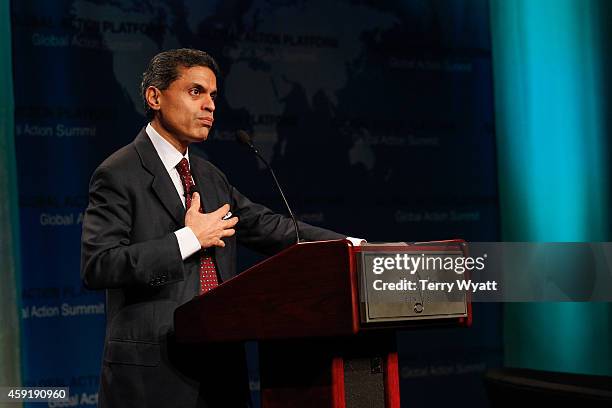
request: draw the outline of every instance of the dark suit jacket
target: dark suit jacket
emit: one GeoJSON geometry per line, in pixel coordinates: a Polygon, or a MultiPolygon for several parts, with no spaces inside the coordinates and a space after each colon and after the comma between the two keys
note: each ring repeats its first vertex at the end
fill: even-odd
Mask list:
{"type": "MultiPolygon", "coordinates": [[[[83,222],[81,274],[85,286],[91,289],[107,289],[107,324],[100,394],[100,406],[126,406],[152,407],[213,406],[203,403],[207,396],[201,385],[203,380],[173,360],[173,355],[182,353],[172,342],[174,309],[198,295],[198,277],[199,255],[194,255],[183,261],[174,232],[184,226],[185,209],[169,176],[146,133],[143,129],[132,143],[115,152],[96,169],[90,182],[89,203],[83,222]]],[[[294,228],[290,218],[273,213],[270,209],[252,202],[231,185],[224,174],[210,163],[192,154],[190,160],[192,173],[201,194],[204,211],[213,211],[225,203],[230,203],[231,212],[239,217],[236,235],[225,239],[226,247],[213,249],[218,272],[223,281],[236,275],[236,241],[269,255],[295,243],[294,228]]],[[[301,235],[307,240],[342,239],[343,235],[301,223],[301,235]]],[[[224,383],[240,381],[235,378],[220,379],[214,374],[220,367],[213,367],[210,377],[204,381],[224,383]]],[[[205,357],[199,364],[213,361],[205,357]]]]}

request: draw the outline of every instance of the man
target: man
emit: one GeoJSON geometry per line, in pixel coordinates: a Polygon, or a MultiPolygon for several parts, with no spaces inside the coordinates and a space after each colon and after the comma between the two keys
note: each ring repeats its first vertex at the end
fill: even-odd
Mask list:
{"type": "MultiPolygon", "coordinates": [[[[83,223],[81,273],[86,288],[107,290],[107,324],[99,399],[101,407],[146,407],[247,406],[248,395],[243,351],[241,347],[222,346],[201,350],[177,346],[173,340],[173,312],[180,305],[236,275],[236,242],[270,255],[295,243],[294,227],[291,220],[249,200],[230,184],[224,174],[210,163],[189,153],[189,144],[206,140],[214,121],[218,68],[213,58],[200,50],[178,49],[160,53],[152,59],[143,75],[141,90],[149,123],[130,144],[115,152],[96,169],[91,180],[88,205],[83,223]]],[[[343,235],[301,223],[299,232],[307,240],[344,239],[343,235]]]]}

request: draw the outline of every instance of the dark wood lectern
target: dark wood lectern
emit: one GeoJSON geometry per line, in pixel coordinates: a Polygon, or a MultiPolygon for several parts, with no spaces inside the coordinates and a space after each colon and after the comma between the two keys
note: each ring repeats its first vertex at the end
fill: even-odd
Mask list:
{"type": "Polygon", "coordinates": [[[414,315],[376,321],[364,317],[363,280],[360,274],[360,253],[364,251],[448,251],[450,246],[457,246],[457,241],[448,241],[438,245],[384,246],[354,247],[348,240],[337,240],[297,244],[258,264],[202,296],[195,298],[175,311],[175,328],[177,341],[182,343],[219,342],[250,340],[259,340],[262,407],[331,407],[338,408],[369,407],[399,408],[399,372],[394,329],[433,324],[468,325],[472,316],[468,299],[459,313],[447,313],[435,315],[414,315]]]}

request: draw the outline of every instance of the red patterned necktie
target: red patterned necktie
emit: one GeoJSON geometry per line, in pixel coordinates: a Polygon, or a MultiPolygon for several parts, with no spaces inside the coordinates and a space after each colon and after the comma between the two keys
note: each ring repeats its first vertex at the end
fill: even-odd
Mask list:
{"type": "MultiPolygon", "coordinates": [[[[212,259],[207,250],[202,250],[200,253],[200,265],[199,269],[200,289],[199,293],[203,294],[217,286],[218,286],[218,282],[215,264],[212,259]]],[[[191,191],[195,184],[192,178],[189,166],[189,163],[186,158],[183,158],[176,167],[181,179],[185,193],[185,201],[186,209],[190,209],[192,198],[191,191]]],[[[203,212],[202,207],[198,211],[203,212]]]]}

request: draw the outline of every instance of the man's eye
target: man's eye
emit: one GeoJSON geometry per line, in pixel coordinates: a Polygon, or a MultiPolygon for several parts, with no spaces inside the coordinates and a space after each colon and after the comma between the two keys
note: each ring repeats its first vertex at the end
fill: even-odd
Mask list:
{"type": "Polygon", "coordinates": [[[190,94],[196,96],[200,94],[200,93],[199,89],[195,88],[194,88],[190,90],[190,94]]]}

